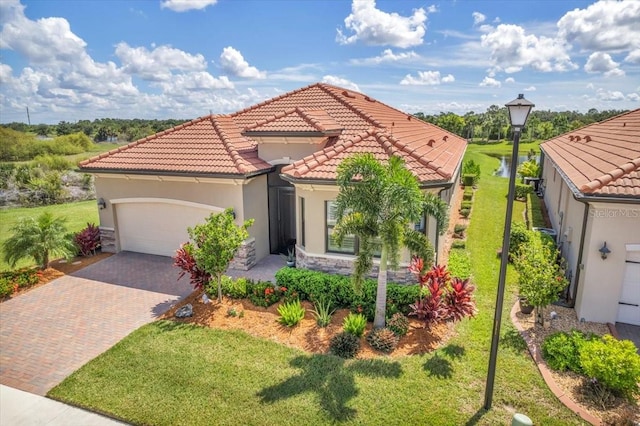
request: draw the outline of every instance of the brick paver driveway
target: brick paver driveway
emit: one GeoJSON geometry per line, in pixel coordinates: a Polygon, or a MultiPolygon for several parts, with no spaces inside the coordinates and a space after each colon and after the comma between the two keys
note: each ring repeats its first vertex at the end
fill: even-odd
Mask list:
{"type": "Polygon", "coordinates": [[[135,329],[155,319],[180,298],[189,294],[191,290],[186,277],[176,283],[178,269],[173,267],[171,258],[126,252],[122,252],[85,268],[69,276],[65,276],[13,299],[0,304],[0,384],[37,394],[43,395],[78,368],[112,346],[135,329]]]}

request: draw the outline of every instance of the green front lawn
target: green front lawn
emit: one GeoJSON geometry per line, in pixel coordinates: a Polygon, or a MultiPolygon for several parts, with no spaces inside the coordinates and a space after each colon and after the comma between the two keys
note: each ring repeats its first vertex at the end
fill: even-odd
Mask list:
{"type": "MultiPolygon", "coordinates": [[[[62,216],[67,218],[67,226],[70,232],[76,232],[82,230],[89,223],[99,224],[98,212],[98,208],[95,200],[85,201],[40,207],[28,208],[20,208],[0,209],[0,270],[9,269],[9,265],[4,262],[4,253],[2,246],[5,240],[11,236],[11,230],[21,217],[38,217],[44,210],[49,210],[56,216],[62,216]]],[[[16,265],[16,267],[32,266],[34,262],[23,260],[16,265]]]]}
{"type": "MultiPolygon", "coordinates": [[[[509,424],[514,413],[521,412],[532,418],[535,424],[554,425],[581,424],[580,420],[557,400],[548,389],[527,352],[524,343],[510,324],[508,313],[515,298],[513,270],[509,271],[492,411],[482,410],[499,267],[496,252],[502,241],[507,180],[490,176],[498,161],[469,147],[467,156],[481,165],[482,175],[474,201],[467,242],[477,294],[478,315],[457,325],[454,333],[446,345],[433,353],[399,358],[381,357],[374,361],[344,360],[327,355],[311,355],[235,331],[216,330],[162,321],[146,325],[76,372],[49,393],[51,397],[112,415],[135,424],[169,425],[214,424],[221,425],[310,424],[417,424],[442,425],[509,424]]],[[[522,214],[516,214],[513,220],[522,220],[522,214]]]]}

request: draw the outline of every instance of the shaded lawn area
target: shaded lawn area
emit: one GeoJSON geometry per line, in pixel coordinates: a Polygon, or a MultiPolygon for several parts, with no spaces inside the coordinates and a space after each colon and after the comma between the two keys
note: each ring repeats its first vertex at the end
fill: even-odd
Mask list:
{"type": "MultiPolygon", "coordinates": [[[[67,219],[67,227],[70,232],[77,232],[85,228],[88,222],[93,223],[97,225],[99,223],[98,212],[98,208],[95,200],[85,201],[30,208],[21,208],[0,209],[0,270],[9,269],[9,265],[4,261],[4,252],[2,249],[2,243],[11,236],[11,230],[22,217],[36,217],[45,211],[50,211],[56,217],[62,216],[67,219]]],[[[21,260],[16,266],[16,268],[35,265],[33,261],[21,260]]]]}
{"type": "MultiPolygon", "coordinates": [[[[467,241],[477,293],[478,316],[457,325],[454,335],[443,347],[432,353],[399,358],[380,357],[376,360],[344,360],[328,355],[313,355],[250,336],[242,332],[209,329],[163,321],[146,325],[76,372],[49,393],[51,397],[112,415],[134,424],[170,425],[179,424],[254,425],[279,424],[384,424],[393,425],[418,424],[441,425],[509,424],[514,413],[521,412],[532,418],[535,424],[555,425],[582,424],[580,420],[557,400],[548,389],[527,352],[524,343],[509,321],[508,312],[515,300],[514,272],[509,270],[492,411],[486,412],[482,409],[499,266],[496,250],[501,245],[507,180],[489,176],[498,161],[469,149],[467,156],[480,163],[483,172],[473,206],[467,241]]],[[[520,213],[513,220],[523,220],[520,213]]]]}

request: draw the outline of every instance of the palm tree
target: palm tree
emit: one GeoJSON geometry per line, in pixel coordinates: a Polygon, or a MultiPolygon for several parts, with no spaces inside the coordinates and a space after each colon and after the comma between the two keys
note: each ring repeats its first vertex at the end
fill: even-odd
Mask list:
{"type": "Polygon", "coordinates": [[[336,241],[340,245],[345,235],[354,234],[359,238],[359,250],[354,267],[353,281],[356,291],[360,291],[363,277],[372,269],[374,250],[380,247],[380,255],[374,328],[382,328],[385,324],[387,281],[387,267],[398,268],[401,247],[405,247],[425,260],[425,264],[430,264],[433,258],[433,249],[425,235],[413,229],[410,225],[419,221],[424,214],[435,217],[440,231],[446,230],[447,214],[447,205],[434,194],[421,192],[417,178],[405,167],[404,161],[400,157],[392,156],[386,165],[382,165],[371,153],[355,155],[344,160],[338,167],[337,183],[340,189],[336,202],[336,225],[333,230],[336,241]]]}
{"type": "Polygon", "coordinates": [[[35,260],[40,269],[44,270],[48,267],[50,256],[58,256],[71,257],[76,251],[73,241],[68,236],[68,231],[65,224],[66,220],[60,217],[54,218],[50,212],[45,211],[36,219],[30,217],[22,218],[11,230],[13,235],[4,242],[3,247],[5,260],[13,268],[19,260],[31,257],[35,260]]]}

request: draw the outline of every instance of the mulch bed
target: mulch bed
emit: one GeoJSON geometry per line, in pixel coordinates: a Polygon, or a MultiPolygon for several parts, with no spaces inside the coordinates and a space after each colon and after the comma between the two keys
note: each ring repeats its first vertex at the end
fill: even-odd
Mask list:
{"type": "MultiPolygon", "coordinates": [[[[195,290],[192,294],[164,314],[163,318],[185,323],[190,323],[212,328],[241,330],[255,337],[266,339],[310,353],[327,353],[330,339],[341,332],[343,320],[350,312],[346,309],[337,310],[332,317],[331,324],[324,328],[318,326],[310,311],[314,306],[305,300],[302,304],[306,311],[304,319],[297,325],[291,328],[282,325],[277,322],[279,315],[277,311],[278,303],[267,308],[257,307],[245,299],[239,300],[224,298],[221,304],[215,299],[205,304],[202,300],[202,292],[195,290]],[[189,303],[193,306],[194,315],[189,318],[180,319],[174,318],[176,310],[189,303]],[[227,314],[233,308],[237,314],[243,312],[242,317],[227,314]]],[[[372,358],[381,356],[398,357],[432,352],[451,338],[453,331],[452,323],[440,324],[427,330],[422,322],[410,317],[410,328],[408,334],[400,339],[398,347],[390,354],[384,354],[371,348],[363,337],[361,341],[361,349],[356,358],[372,358]]],[[[369,322],[365,334],[372,328],[369,322]]]]}

